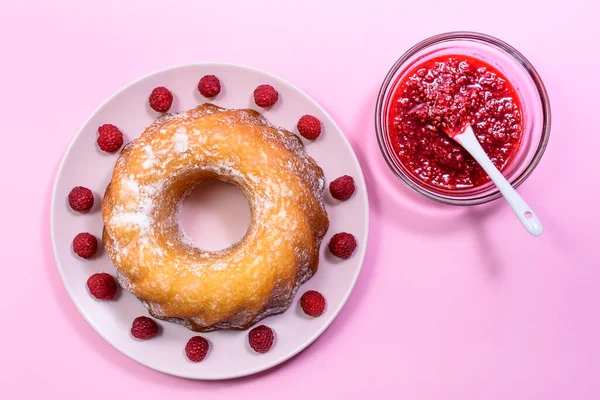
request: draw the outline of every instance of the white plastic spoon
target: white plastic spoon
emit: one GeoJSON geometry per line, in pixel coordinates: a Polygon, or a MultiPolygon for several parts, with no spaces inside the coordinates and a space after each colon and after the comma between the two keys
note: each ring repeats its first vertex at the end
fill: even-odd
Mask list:
{"type": "Polygon", "coordinates": [[[462,133],[454,135],[448,133],[448,135],[461,145],[465,149],[469,152],[485,171],[512,208],[518,218],[529,233],[535,236],[540,236],[543,232],[543,227],[541,222],[531,208],[504,177],[500,171],[496,168],[481,146],[474,133],[470,125],[467,125],[462,133]]]}

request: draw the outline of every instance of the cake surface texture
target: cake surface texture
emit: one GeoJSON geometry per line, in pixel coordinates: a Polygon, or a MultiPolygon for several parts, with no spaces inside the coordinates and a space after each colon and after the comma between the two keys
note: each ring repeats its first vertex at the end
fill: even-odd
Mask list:
{"type": "Polygon", "coordinates": [[[285,311],[290,305],[298,287],[317,272],[321,242],[329,224],[323,201],[324,181],[323,171],[312,158],[307,155],[301,142],[293,133],[273,126],[259,113],[250,109],[230,110],[206,103],[183,113],[162,115],[137,138],[124,148],[117,161],[102,203],[102,215],[104,223],[103,242],[108,255],[117,269],[118,282],[125,289],[137,296],[155,317],[180,323],[195,331],[208,331],[218,329],[246,329],[265,317],[285,311]],[[246,196],[251,207],[252,221],[245,236],[240,242],[220,251],[205,251],[196,247],[179,226],[178,213],[184,200],[199,182],[214,178],[236,185],[246,196]]]}

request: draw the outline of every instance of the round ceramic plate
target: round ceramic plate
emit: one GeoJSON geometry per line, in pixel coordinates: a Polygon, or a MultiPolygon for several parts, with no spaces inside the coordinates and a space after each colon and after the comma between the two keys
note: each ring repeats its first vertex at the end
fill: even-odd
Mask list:
{"type": "MultiPolygon", "coordinates": [[[[174,67],[147,76],[122,89],[102,105],[84,125],[71,144],[62,162],[56,180],[51,205],[51,233],[57,266],[67,291],[83,316],[104,339],[125,355],[142,364],[165,373],[193,379],[225,379],[257,373],[283,362],[307,347],[331,324],[348,298],[357,279],[365,256],[368,233],[368,201],[363,174],[352,148],[330,116],[313,100],[297,88],[269,74],[252,69],[228,64],[205,63],[174,67]],[[115,273],[115,268],[101,248],[93,259],[83,261],[72,253],[71,244],[75,234],[88,231],[100,239],[103,226],[100,205],[118,155],[105,153],[99,150],[96,143],[98,126],[108,122],[122,129],[126,141],[135,140],[148,125],[159,115],[148,106],[148,97],[153,88],[164,85],[175,94],[171,112],[185,111],[207,101],[197,90],[198,79],[208,74],[219,76],[223,91],[210,102],[228,108],[253,108],[260,112],[272,123],[294,132],[299,118],[305,114],[312,114],[322,121],[323,133],[315,142],[303,140],[307,151],[323,169],[327,182],[346,174],[354,177],[357,189],[355,195],[345,202],[334,201],[326,189],[326,206],[331,224],[322,244],[319,269],[315,276],[302,286],[290,308],[284,313],[264,319],[261,323],[272,327],[276,334],[276,342],[267,354],[256,354],[248,345],[246,331],[217,331],[201,334],[212,344],[204,362],[194,363],[185,358],[184,347],[189,338],[197,334],[179,325],[158,320],[161,329],[158,336],[146,341],[135,340],[130,334],[131,320],[148,312],[131,293],[120,290],[113,301],[98,301],[91,297],[86,288],[87,277],[98,272],[115,273]],[[349,260],[338,260],[328,252],[327,245],[332,235],[340,231],[350,232],[357,238],[358,248],[349,260]],[[83,214],[74,213],[67,204],[68,193],[74,186],[86,186],[95,193],[95,204],[90,213],[83,214]],[[323,315],[313,318],[305,316],[299,306],[300,295],[309,289],[318,290],[327,298],[327,307],[323,315]],[[270,110],[261,109],[254,104],[252,93],[259,84],[271,84],[279,91],[279,101],[270,110]]],[[[181,222],[186,232],[202,247],[210,249],[222,248],[241,239],[249,222],[248,203],[237,189],[227,184],[201,184],[185,202],[181,222]]]]}

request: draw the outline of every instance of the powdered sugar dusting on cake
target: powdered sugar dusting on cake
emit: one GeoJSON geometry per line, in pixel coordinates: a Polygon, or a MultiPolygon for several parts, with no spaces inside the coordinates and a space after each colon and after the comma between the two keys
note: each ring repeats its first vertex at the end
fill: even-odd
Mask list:
{"type": "Polygon", "coordinates": [[[150,226],[150,219],[148,215],[144,213],[140,212],[128,212],[115,215],[110,220],[111,224],[118,225],[129,224],[133,224],[138,226],[144,230],[147,230],[150,226]]]}
{"type": "Polygon", "coordinates": [[[187,151],[188,147],[188,135],[187,135],[185,127],[180,127],[176,132],[173,137],[174,146],[174,150],[179,153],[187,151]]]}
{"type": "Polygon", "coordinates": [[[124,183],[125,188],[129,191],[134,198],[137,199],[139,198],[139,185],[137,181],[133,175],[130,175],[130,179],[125,180],[124,183]]]}
{"type": "Polygon", "coordinates": [[[148,169],[156,165],[157,163],[156,157],[152,149],[152,146],[148,145],[147,145],[143,147],[146,159],[143,162],[142,166],[144,169],[148,169]]]}

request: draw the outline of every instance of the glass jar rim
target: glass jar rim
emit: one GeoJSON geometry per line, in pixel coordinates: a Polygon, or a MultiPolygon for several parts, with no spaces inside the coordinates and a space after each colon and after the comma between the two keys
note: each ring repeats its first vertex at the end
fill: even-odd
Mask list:
{"type": "Polygon", "coordinates": [[[480,33],[467,31],[454,31],[440,34],[430,37],[414,45],[401,56],[393,65],[385,77],[378,94],[375,112],[375,125],[377,138],[380,150],[386,162],[396,177],[413,191],[429,199],[443,204],[465,206],[483,204],[497,199],[502,196],[497,188],[487,194],[472,198],[465,199],[440,195],[426,190],[413,180],[397,166],[385,143],[383,124],[384,118],[382,114],[386,99],[386,91],[393,82],[395,75],[409,59],[425,49],[434,45],[455,40],[467,40],[476,41],[497,48],[514,58],[524,69],[531,78],[539,95],[543,117],[540,140],[533,156],[526,168],[515,179],[511,180],[512,187],[517,188],[528,178],[539,163],[545,151],[549,140],[551,124],[551,114],[549,98],[545,87],[540,76],[531,63],[517,50],[507,43],[492,36],[480,33]]]}

